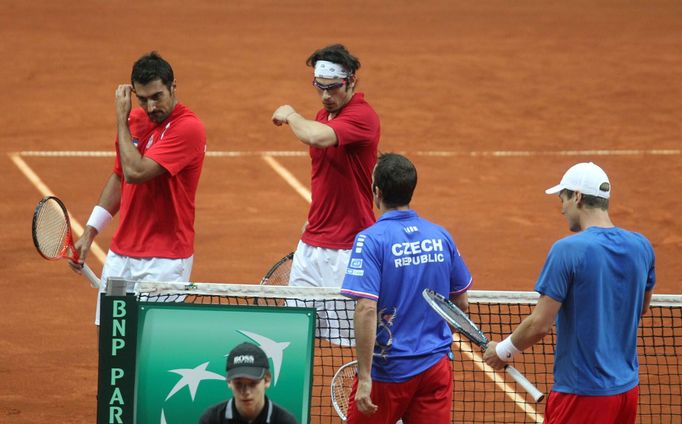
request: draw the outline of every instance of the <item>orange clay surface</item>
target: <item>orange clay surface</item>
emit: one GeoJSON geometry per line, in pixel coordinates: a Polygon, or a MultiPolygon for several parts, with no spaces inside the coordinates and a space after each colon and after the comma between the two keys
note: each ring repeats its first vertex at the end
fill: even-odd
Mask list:
{"type": "MultiPolygon", "coordinates": [[[[616,224],[648,235],[657,253],[658,293],[682,293],[682,211],[682,118],[682,2],[661,0],[548,2],[527,0],[478,2],[449,0],[371,2],[360,0],[314,3],[300,0],[92,1],[38,0],[3,2],[0,8],[0,215],[2,226],[0,293],[0,423],[93,423],[96,409],[97,348],[94,324],[95,292],[63,263],[40,260],[30,240],[30,222],[34,206],[42,194],[12,160],[12,154],[25,151],[112,151],[115,130],[114,93],[117,83],[128,83],[131,65],[142,54],[156,48],[175,66],[179,98],[200,116],[207,127],[210,152],[242,152],[239,156],[207,157],[198,195],[193,282],[256,282],[275,260],[294,248],[309,205],[259,155],[247,152],[306,150],[287,128],[274,127],[269,119],[278,105],[288,103],[310,118],[320,106],[304,59],[316,48],[339,41],[362,60],[359,86],[382,119],[381,150],[403,152],[416,162],[420,180],[412,206],[422,215],[449,228],[472,271],[476,290],[531,290],[551,243],[569,234],[556,197],[543,194],[573,162],[593,160],[609,172],[614,188],[610,215],[616,224]]],[[[85,223],[113,163],[112,157],[67,157],[20,157],[51,191],[62,197],[78,222],[85,223]]],[[[309,159],[305,156],[274,157],[306,187],[309,183],[309,159]]],[[[114,224],[96,240],[106,252],[114,224]]],[[[98,274],[102,265],[94,255],[88,261],[98,274]]]]}

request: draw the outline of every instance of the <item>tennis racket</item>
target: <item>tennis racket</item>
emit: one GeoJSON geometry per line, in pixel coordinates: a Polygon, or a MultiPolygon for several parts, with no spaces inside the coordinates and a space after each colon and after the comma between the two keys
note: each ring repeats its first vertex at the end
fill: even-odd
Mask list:
{"type": "MultiPolygon", "coordinates": [[[[79,256],[74,246],[68,211],[63,202],[56,197],[52,196],[46,196],[37,205],[34,212],[32,224],[32,237],[35,246],[42,257],[49,260],[56,260],[64,258],[70,259],[77,263],[79,256]]],[[[82,272],[90,282],[93,288],[100,288],[100,280],[86,264],[83,264],[82,272]]]]}
{"type": "MultiPolygon", "coordinates": [[[[333,406],[338,416],[345,422],[347,419],[348,411],[350,403],[350,395],[357,371],[357,360],[354,360],[341,366],[336,372],[332,380],[330,393],[333,406]]],[[[400,418],[395,424],[403,424],[403,422],[400,418]]]]}
{"type": "Polygon", "coordinates": [[[291,252],[275,263],[260,281],[260,285],[269,285],[284,286],[288,285],[290,272],[294,255],[294,252],[291,252]]]}
{"type": "Polygon", "coordinates": [[[336,372],[331,381],[331,396],[332,404],[337,414],[344,422],[346,421],[350,400],[350,395],[356,373],[357,373],[357,361],[354,360],[341,366],[336,372]]]}
{"type": "MultiPolygon", "coordinates": [[[[488,344],[488,339],[480,329],[469,318],[466,314],[449,300],[443,296],[429,289],[424,289],[422,293],[424,298],[431,307],[436,312],[458,331],[482,349],[485,350],[488,344]]],[[[544,398],[544,394],[537,389],[524,375],[510,365],[506,365],[505,370],[513,379],[531,395],[535,402],[541,402],[544,398]]]]}

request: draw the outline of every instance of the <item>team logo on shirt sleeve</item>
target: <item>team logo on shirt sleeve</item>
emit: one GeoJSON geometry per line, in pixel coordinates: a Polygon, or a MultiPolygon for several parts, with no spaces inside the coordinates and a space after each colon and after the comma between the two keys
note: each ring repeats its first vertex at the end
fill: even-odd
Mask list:
{"type": "Polygon", "coordinates": [[[364,274],[364,270],[362,269],[363,263],[363,259],[359,258],[353,258],[350,262],[346,272],[346,274],[350,275],[359,276],[363,276],[364,274]]]}

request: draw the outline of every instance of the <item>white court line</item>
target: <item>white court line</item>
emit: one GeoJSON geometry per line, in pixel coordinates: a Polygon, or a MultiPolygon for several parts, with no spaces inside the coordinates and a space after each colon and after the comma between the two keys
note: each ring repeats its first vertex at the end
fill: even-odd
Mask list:
{"type": "MultiPolygon", "coordinates": [[[[19,155],[11,152],[10,157],[15,164],[25,176],[38,190],[43,196],[54,196],[54,193],[49,188],[28,165],[19,155]]],[[[69,211],[69,217],[72,229],[75,235],[78,237],[83,233],[83,228],[79,222],[78,222],[69,211]]],[[[103,265],[106,257],[103,251],[95,241],[91,247],[91,251],[103,265]]]]}
{"type": "Polygon", "coordinates": [[[482,157],[523,157],[546,156],[636,156],[640,155],[669,156],[678,155],[682,154],[682,150],[676,149],[652,149],[650,150],[575,150],[553,151],[477,151],[465,152],[443,151],[418,151],[414,153],[418,156],[447,157],[459,156],[482,157]]]}
{"type": "Polygon", "coordinates": [[[284,167],[274,158],[271,156],[262,156],[262,159],[269,165],[300,195],[309,203],[311,203],[311,194],[309,190],[301,183],[284,167]]]}
{"type": "Polygon", "coordinates": [[[468,341],[461,338],[458,333],[453,333],[453,341],[457,343],[460,347],[460,351],[469,359],[495,383],[497,387],[501,389],[510,399],[532,419],[537,423],[543,423],[543,416],[537,413],[535,408],[524,400],[509,384],[505,383],[503,378],[492,368],[486,364],[480,354],[472,349],[472,345],[468,341]]]}
{"type": "MultiPolygon", "coordinates": [[[[682,155],[682,150],[678,149],[620,150],[594,149],[596,150],[572,150],[550,151],[428,151],[400,152],[409,155],[432,157],[496,157],[500,158],[509,157],[563,156],[677,156],[682,155]]],[[[250,157],[255,156],[268,157],[299,157],[308,156],[308,151],[207,151],[206,157],[250,157]]],[[[114,151],[24,151],[19,153],[20,156],[31,157],[114,157],[114,151]]]]}

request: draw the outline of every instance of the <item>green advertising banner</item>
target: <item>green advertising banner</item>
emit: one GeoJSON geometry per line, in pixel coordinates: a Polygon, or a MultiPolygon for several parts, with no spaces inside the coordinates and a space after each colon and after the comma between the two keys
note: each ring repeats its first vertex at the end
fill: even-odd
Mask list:
{"type": "Polygon", "coordinates": [[[137,423],[183,424],[196,423],[205,409],[232,396],[225,380],[226,356],[233,347],[244,342],[251,342],[261,347],[269,358],[272,376],[271,387],[265,391],[267,396],[288,410],[303,424],[309,422],[309,406],[311,394],[315,309],[308,308],[186,304],[180,303],[151,303],[139,302],[138,321],[135,396],[135,415],[137,423]]]}
{"type": "Polygon", "coordinates": [[[135,296],[131,295],[117,296],[101,296],[101,317],[99,355],[98,395],[97,422],[103,424],[121,424],[133,422],[133,412],[135,385],[135,378],[137,315],[138,310],[135,296]]]}

